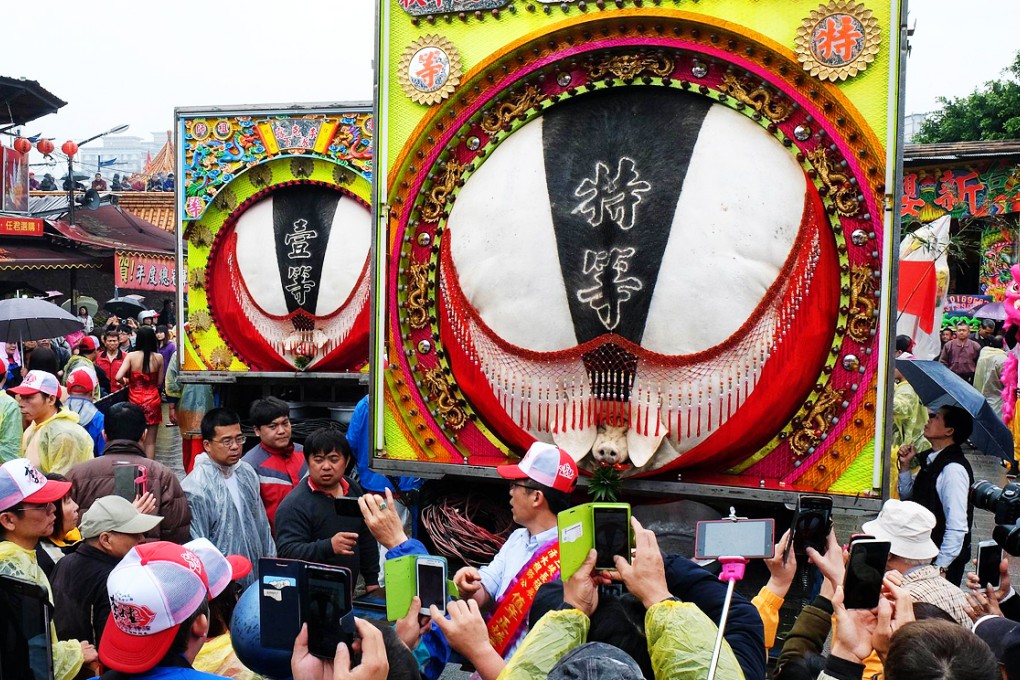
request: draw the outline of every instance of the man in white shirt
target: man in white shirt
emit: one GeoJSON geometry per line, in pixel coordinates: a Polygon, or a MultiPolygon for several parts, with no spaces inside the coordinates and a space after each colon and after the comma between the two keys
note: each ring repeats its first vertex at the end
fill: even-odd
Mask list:
{"type": "Polygon", "coordinates": [[[923,436],[932,444],[932,450],[921,461],[920,471],[913,477],[909,466],[916,455],[916,449],[908,443],[898,450],[899,479],[898,488],[901,499],[913,501],[929,509],[936,516],[936,525],[930,537],[940,549],[934,563],[951,583],[959,585],[971,553],[970,531],[973,521],[973,505],[970,501],[970,489],[974,481],[973,472],[960,447],[970,436],[973,429],[973,419],[967,411],[957,406],[944,406],[930,414],[923,436]]]}
{"type": "Polygon", "coordinates": [[[488,626],[491,645],[505,658],[509,658],[528,630],[528,615],[536,592],[542,584],[559,578],[559,559],[557,529],[557,514],[570,506],[569,495],[575,487],[578,473],[576,464],[566,452],[552,444],[535,442],[519,464],[499,466],[497,470],[502,477],[511,480],[510,501],[514,521],[522,527],[511,534],[491,563],[480,569],[465,566],[455,574],[454,581],[462,598],[475,600],[482,609],[492,608],[488,626]]]}

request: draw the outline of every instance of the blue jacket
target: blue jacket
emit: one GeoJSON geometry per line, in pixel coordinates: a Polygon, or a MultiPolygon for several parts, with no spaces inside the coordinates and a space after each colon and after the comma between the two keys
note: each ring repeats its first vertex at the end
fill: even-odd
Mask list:
{"type": "MultiPolygon", "coordinates": [[[[369,467],[369,436],[370,432],[368,396],[364,396],[358,403],[354,411],[346,433],[347,440],[356,458],[358,474],[358,481],[363,491],[382,494],[387,487],[392,491],[396,491],[388,476],[374,472],[369,467]]],[[[408,491],[422,487],[423,480],[412,476],[400,476],[394,478],[399,486],[399,491],[408,491]]]]}
{"type": "MultiPolygon", "coordinates": [[[[765,680],[767,659],[764,643],[764,628],[761,618],[753,604],[740,594],[734,592],[732,598],[724,635],[744,673],[745,680],[765,680]]],[[[718,624],[721,617],[727,584],[686,557],[667,554],[664,558],[666,582],[670,592],[681,600],[695,604],[711,619],[718,624]]]]}
{"type": "Polygon", "coordinates": [[[85,429],[93,440],[94,444],[94,456],[102,456],[106,445],[106,441],[103,432],[105,425],[105,415],[97,409],[91,400],[79,397],[69,397],[66,402],[67,408],[79,415],[79,425],[85,429]]]}

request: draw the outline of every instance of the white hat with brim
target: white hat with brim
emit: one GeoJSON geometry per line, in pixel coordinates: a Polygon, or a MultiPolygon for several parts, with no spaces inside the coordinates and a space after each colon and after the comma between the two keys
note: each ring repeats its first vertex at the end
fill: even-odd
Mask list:
{"type": "Polygon", "coordinates": [[[891,554],[907,559],[916,560],[932,560],[939,554],[939,547],[931,540],[931,533],[937,523],[933,513],[922,505],[909,501],[890,499],[884,505],[877,518],[863,524],[862,528],[865,533],[873,536],[878,540],[889,541],[891,554]]]}

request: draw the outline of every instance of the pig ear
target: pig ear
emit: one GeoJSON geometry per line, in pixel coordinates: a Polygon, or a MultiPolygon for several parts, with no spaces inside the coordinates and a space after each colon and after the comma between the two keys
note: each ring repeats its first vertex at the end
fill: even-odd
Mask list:
{"type": "Polygon", "coordinates": [[[642,405],[646,411],[646,416],[639,421],[636,409],[632,409],[632,415],[626,435],[629,459],[634,468],[640,468],[647,464],[659,447],[663,439],[669,433],[666,425],[662,423],[661,403],[649,400],[642,405]]]}
{"type": "Polygon", "coordinates": [[[576,429],[568,429],[553,433],[552,437],[555,444],[567,452],[575,462],[579,462],[591,451],[597,436],[597,426],[591,425],[576,429]]]}

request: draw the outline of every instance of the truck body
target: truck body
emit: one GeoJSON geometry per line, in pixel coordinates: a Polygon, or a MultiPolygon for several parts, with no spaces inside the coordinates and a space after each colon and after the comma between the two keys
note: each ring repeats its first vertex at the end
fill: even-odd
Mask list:
{"type": "Polygon", "coordinates": [[[899,1],[879,1],[559,2],[495,0],[380,0],[379,15],[373,331],[371,346],[374,468],[424,477],[496,477],[495,466],[515,461],[536,440],[554,443],[570,453],[586,476],[612,469],[626,490],[653,495],[791,502],[799,492],[830,493],[838,505],[874,510],[889,493],[891,416],[891,318],[898,237],[898,150],[905,9],[899,1]]]}

